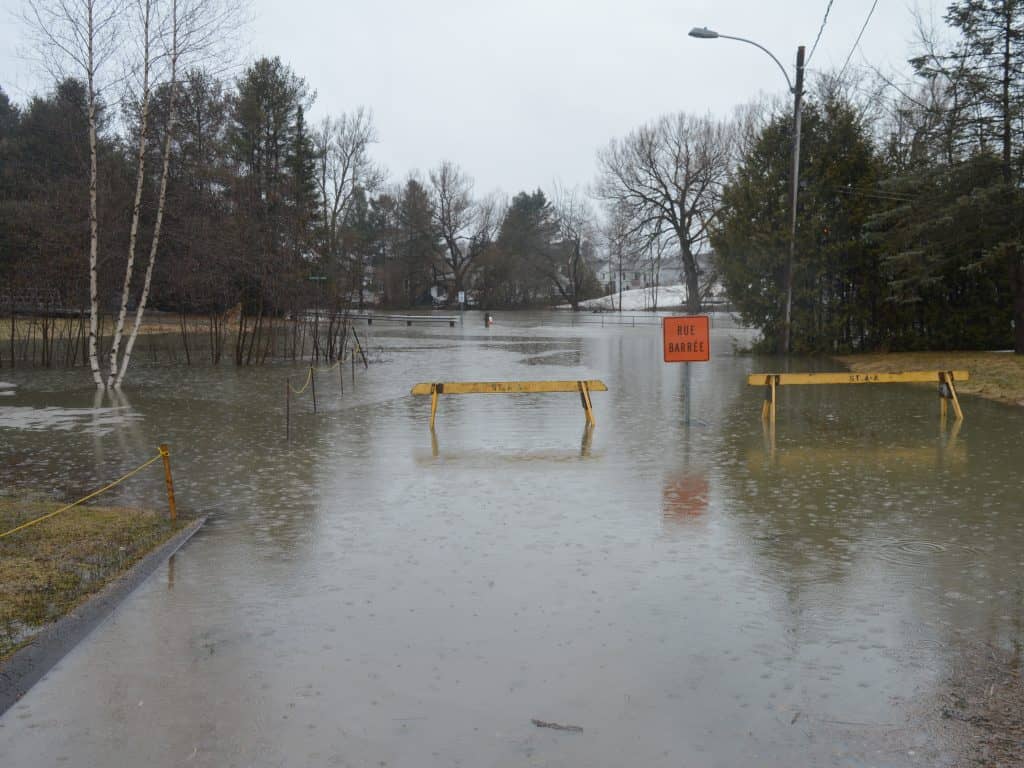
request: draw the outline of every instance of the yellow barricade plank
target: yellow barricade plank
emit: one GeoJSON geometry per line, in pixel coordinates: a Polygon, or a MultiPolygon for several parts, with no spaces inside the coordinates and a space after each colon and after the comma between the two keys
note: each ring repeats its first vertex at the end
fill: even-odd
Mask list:
{"type": "Polygon", "coordinates": [[[590,395],[590,391],[608,391],[607,387],[601,380],[558,380],[554,381],[511,381],[489,382],[431,382],[415,384],[410,393],[415,396],[431,396],[430,429],[434,430],[439,395],[490,394],[514,394],[572,392],[578,393],[584,410],[588,428],[594,427],[595,423],[590,395]]]}
{"type": "Polygon", "coordinates": [[[754,386],[765,386],[770,376],[774,377],[777,385],[860,384],[887,383],[939,383],[942,374],[951,373],[954,381],[967,381],[970,374],[966,371],[912,371],[910,372],[884,373],[857,373],[837,372],[815,373],[757,373],[748,375],[748,384],[754,386]]]}
{"type": "MultiPolygon", "coordinates": [[[[491,382],[451,382],[419,383],[412,387],[411,394],[415,396],[431,396],[435,385],[439,394],[449,395],[464,394],[506,394],[568,392],[579,392],[579,380],[570,381],[513,381],[491,382]]],[[[582,380],[589,391],[608,391],[606,385],[601,380],[582,380]]]]}
{"type": "Polygon", "coordinates": [[[963,414],[956,391],[956,383],[969,380],[969,372],[964,370],[940,370],[936,371],[916,371],[884,373],[825,372],[821,373],[757,373],[748,375],[748,385],[767,387],[766,399],[762,406],[762,418],[774,427],[778,386],[797,385],[919,383],[939,384],[940,406],[940,416],[944,424],[947,409],[946,398],[950,398],[958,420],[962,422],[963,414]]]}

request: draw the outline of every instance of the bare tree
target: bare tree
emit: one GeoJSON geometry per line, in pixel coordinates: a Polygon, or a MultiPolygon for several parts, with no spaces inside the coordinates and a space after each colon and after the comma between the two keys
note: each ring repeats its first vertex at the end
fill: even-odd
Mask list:
{"type": "Polygon", "coordinates": [[[596,195],[607,202],[621,205],[631,223],[629,232],[653,241],[667,232],[673,233],[678,243],[687,291],[687,310],[693,314],[701,309],[700,267],[697,257],[707,241],[709,229],[719,210],[721,190],[727,180],[732,154],[733,133],[727,125],[707,117],[699,118],[682,114],[663,117],[634,131],[624,139],[612,140],[607,148],[598,153],[599,177],[596,188],[596,195]]]}
{"type": "Polygon", "coordinates": [[[137,239],[140,221],[145,174],[146,146],[149,134],[149,115],[152,92],[152,78],[154,66],[155,43],[160,34],[158,12],[158,0],[134,0],[129,5],[128,39],[135,41],[138,46],[136,75],[138,89],[134,99],[137,106],[137,133],[136,180],[126,264],[119,313],[115,324],[110,352],[109,371],[107,386],[113,387],[117,379],[120,344],[130,296],[131,283],[135,260],[137,239]]]}
{"type": "Polygon", "coordinates": [[[622,295],[626,272],[632,270],[636,264],[643,245],[642,239],[633,229],[628,208],[615,200],[607,204],[604,229],[604,238],[610,263],[614,265],[617,276],[618,310],[623,312],[623,299],[622,295]]]}
{"type": "Polygon", "coordinates": [[[240,27],[243,0],[27,0],[25,15],[45,66],[54,77],[77,76],[86,82],[90,165],[89,187],[90,252],[89,256],[90,306],[89,361],[96,387],[118,387],[123,381],[148,298],[166,201],[166,189],[175,116],[175,97],[181,65],[199,63],[228,50],[233,31],[240,27]],[[120,57],[134,90],[136,109],[135,135],[138,140],[136,180],[120,309],[115,327],[106,382],[100,368],[98,348],[99,330],[97,176],[97,111],[102,91],[117,80],[109,75],[112,63],[120,57]],[[155,220],[146,275],[132,331],[120,360],[118,358],[131,287],[142,209],[145,174],[145,149],[150,130],[149,109],[159,70],[171,94],[155,220]]]}
{"type": "Polygon", "coordinates": [[[321,242],[322,256],[331,261],[340,257],[342,225],[356,190],[361,189],[370,195],[381,186],[385,178],[385,172],[373,162],[368,154],[369,145],[377,141],[377,133],[374,125],[372,112],[361,107],[350,113],[346,113],[337,118],[325,117],[313,138],[317,161],[316,179],[323,218],[321,242]]]}
{"type": "Polygon", "coordinates": [[[429,173],[433,211],[433,225],[443,242],[442,260],[445,267],[451,274],[456,292],[465,290],[470,277],[486,247],[495,239],[500,220],[498,201],[494,197],[478,200],[473,198],[473,181],[455,164],[449,161],[443,161],[438,168],[429,173]]]}
{"type": "Polygon", "coordinates": [[[86,85],[89,153],[89,290],[90,304],[89,363],[96,386],[103,387],[98,350],[98,327],[99,309],[98,286],[98,252],[99,232],[97,208],[97,111],[102,92],[112,81],[108,74],[110,66],[118,50],[123,0],[27,0],[25,19],[31,30],[43,65],[57,81],[69,76],[83,79],[86,85]]]}
{"type": "Polygon", "coordinates": [[[595,281],[592,267],[588,259],[592,251],[596,233],[593,210],[585,197],[578,188],[567,189],[556,184],[552,197],[555,221],[557,229],[556,239],[541,252],[533,255],[534,267],[547,277],[558,294],[576,311],[595,281]]]}
{"type": "Polygon", "coordinates": [[[647,239],[645,243],[641,264],[645,275],[646,289],[649,297],[645,303],[645,308],[656,312],[659,307],[659,294],[661,282],[661,272],[668,255],[672,248],[672,238],[668,236],[647,239]]]}
{"type": "MultiPolygon", "coordinates": [[[[183,69],[212,61],[225,62],[232,56],[230,45],[232,38],[244,19],[245,0],[164,0],[167,12],[166,23],[162,24],[164,55],[166,62],[166,85],[169,93],[167,123],[165,128],[161,173],[156,205],[156,213],[149,253],[149,259],[132,329],[119,366],[115,357],[111,358],[111,387],[120,387],[126,374],[148,301],[165,212],[170,165],[177,114],[177,101],[180,73],[183,69]]],[[[126,276],[125,295],[129,289],[130,271],[126,276]]]]}

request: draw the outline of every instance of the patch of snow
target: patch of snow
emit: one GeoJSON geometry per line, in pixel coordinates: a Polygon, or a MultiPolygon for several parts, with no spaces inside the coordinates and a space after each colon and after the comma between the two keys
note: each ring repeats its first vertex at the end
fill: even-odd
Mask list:
{"type": "MultiPolygon", "coordinates": [[[[655,308],[652,300],[654,291],[650,288],[624,290],[621,295],[621,308],[619,298],[621,294],[617,293],[598,298],[580,302],[580,307],[585,309],[604,310],[645,311],[651,311],[655,308]]],[[[686,301],[686,287],[680,283],[675,285],[661,286],[657,288],[657,309],[672,309],[684,306],[686,301]]],[[[559,305],[557,309],[571,309],[570,304],[559,305]]]]}
{"type": "Polygon", "coordinates": [[[0,428],[4,428],[33,431],[68,431],[78,428],[96,434],[105,434],[122,425],[141,420],[141,416],[126,406],[103,408],[71,408],[49,407],[40,408],[24,407],[0,407],[0,428]]]}

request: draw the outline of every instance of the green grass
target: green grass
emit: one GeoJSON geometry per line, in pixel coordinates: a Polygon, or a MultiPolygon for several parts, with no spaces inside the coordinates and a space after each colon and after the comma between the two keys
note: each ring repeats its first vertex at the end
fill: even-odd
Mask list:
{"type": "MultiPolygon", "coordinates": [[[[73,508],[31,527],[0,539],[0,662],[27,643],[42,626],[63,616],[189,522],[180,520],[173,526],[165,515],[139,509],[87,506],[73,508]]],[[[0,498],[0,533],[57,508],[57,504],[0,498]]]]}
{"type": "Polygon", "coordinates": [[[971,394],[1006,403],[1024,405],[1024,355],[996,352],[911,352],[907,353],[884,353],[841,356],[835,358],[855,372],[891,372],[917,370],[967,370],[971,376],[968,381],[957,384],[957,391],[962,394],[971,394]]]}

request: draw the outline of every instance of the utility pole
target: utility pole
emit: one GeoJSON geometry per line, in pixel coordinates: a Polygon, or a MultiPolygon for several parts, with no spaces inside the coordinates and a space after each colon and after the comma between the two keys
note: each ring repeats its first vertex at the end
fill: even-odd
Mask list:
{"type": "Polygon", "coordinates": [[[786,287],[785,318],[783,344],[783,352],[788,355],[790,351],[793,280],[793,269],[795,254],[797,223],[797,206],[799,182],[800,144],[801,136],[801,116],[804,74],[805,46],[799,46],[797,52],[795,86],[793,90],[794,96],[794,117],[791,186],[791,218],[789,251],[786,268],[786,287]]]}
{"type": "Polygon", "coordinates": [[[799,170],[801,119],[805,57],[805,46],[799,46],[797,52],[795,86],[786,69],[774,54],[760,43],[746,38],[722,34],[706,27],[693,27],[687,35],[699,39],[713,39],[722,38],[743,42],[759,48],[773,60],[781,71],[794,98],[793,154],[792,159],[793,165],[791,177],[791,212],[789,252],[786,262],[785,279],[785,301],[783,339],[783,352],[788,354],[790,349],[793,278],[793,266],[795,255],[797,219],[797,202],[799,183],[799,170]]]}

